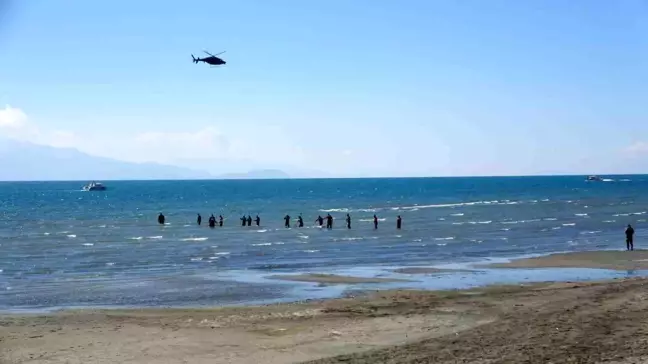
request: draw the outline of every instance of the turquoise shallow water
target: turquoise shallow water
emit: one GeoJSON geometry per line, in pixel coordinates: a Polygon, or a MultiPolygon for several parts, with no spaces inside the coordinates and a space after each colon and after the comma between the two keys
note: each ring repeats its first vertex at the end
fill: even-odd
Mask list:
{"type": "MultiPolygon", "coordinates": [[[[82,306],[162,306],[227,304],[329,296],[347,288],[271,281],[262,277],[277,273],[362,271],[372,275],[386,275],[393,266],[461,264],[499,258],[564,251],[624,248],[623,229],[629,223],[635,224],[637,244],[641,248],[648,202],[644,192],[648,186],[648,176],[614,176],[604,182],[585,182],[583,177],[453,178],[230,181],[111,181],[107,192],[83,192],[79,182],[0,183],[0,309],[25,309],[82,306]],[[284,229],[282,216],[303,214],[305,228],[284,229]],[[315,228],[315,217],[329,213],[335,218],[334,230],[315,228]],[[239,219],[242,214],[262,217],[261,227],[240,227],[239,219]],[[224,228],[209,229],[205,223],[210,213],[226,217],[224,228]],[[168,225],[159,226],[155,218],[160,211],[165,213],[168,225]],[[345,213],[351,213],[353,229],[344,228],[345,213]],[[403,230],[395,230],[395,216],[403,216],[403,230]],[[371,219],[374,213],[380,218],[379,228],[374,231],[371,219]],[[196,212],[203,215],[203,226],[195,226],[196,212]]],[[[417,287],[460,288],[476,284],[533,280],[619,276],[627,272],[561,271],[501,274],[488,269],[470,274],[417,278],[417,287]]]]}

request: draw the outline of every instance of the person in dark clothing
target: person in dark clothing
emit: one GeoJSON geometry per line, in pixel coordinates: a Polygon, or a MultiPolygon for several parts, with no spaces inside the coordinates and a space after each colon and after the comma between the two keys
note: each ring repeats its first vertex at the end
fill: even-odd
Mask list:
{"type": "Polygon", "coordinates": [[[252,226],[252,217],[249,215],[248,214],[247,221],[247,225],[248,227],[252,226]]]}
{"type": "Polygon", "coordinates": [[[298,227],[300,227],[300,228],[304,226],[303,219],[301,215],[299,215],[298,220],[298,227]]]}
{"type": "Polygon", "coordinates": [[[255,218],[256,225],[257,227],[260,226],[260,222],[261,220],[258,214],[257,214],[255,218]]]}
{"type": "Polygon", "coordinates": [[[290,228],[290,216],[288,215],[287,214],[284,218],[285,222],[285,226],[286,228],[290,228]]]}
{"type": "Polygon", "coordinates": [[[324,220],[321,216],[321,214],[315,221],[316,221],[321,228],[323,225],[323,220],[324,220]]]}
{"type": "Polygon", "coordinates": [[[216,219],[213,214],[209,217],[208,223],[210,228],[214,228],[216,223],[216,219]]]}
{"type": "Polygon", "coordinates": [[[202,217],[199,213],[197,216],[197,225],[201,225],[202,219],[202,217]]]}
{"type": "Polygon", "coordinates": [[[396,225],[397,229],[401,229],[402,225],[402,219],[400,215],[399,214],[397,218],[396,225]]]}
{"type": "Polygon", "coordinates": [[[222,216],[223,215],[219,215],[219,226],[221,227],[223,226],[223,222],[224,220],[222,216]]]}
{"type": "Polygon", "coordinates": [[[158,222],[160,225],[164,225],[165,223],[165,217],[161,212],[158,217],[158,222]]]}
{"type": "Polygon", "coordinates": [[[242,226],[245,227],[247,222],[247,219],[245,215],[240,218],[240,219],[242,223],[241,227],[242,226]]]}
{"type": "Polygon", "coordinates": [[[327,214],[326,219],[326,228],[328,229],[332,229],[333,225],[333,217],[329,214],[327,214]]]}
{"type": "Polygon", "coordinates": [[[374,215],[373,218],[374,225],[374,229],[377,229],[378,227],[378,219],[376,215],[374,215]]]}
{"type": "Polygon", "coordinates": [[[346,220],[347,228],[350,229],[351,229],[351,218],[349,214],[346,215],[346,220]]]}
{"type": "Polygon", "coordinates": [[[627,227],[627,229],[625,231],[626,238],[627,250],[634,250],[633,241],[634,231],[633,227],[629,224],[627,227]]]}

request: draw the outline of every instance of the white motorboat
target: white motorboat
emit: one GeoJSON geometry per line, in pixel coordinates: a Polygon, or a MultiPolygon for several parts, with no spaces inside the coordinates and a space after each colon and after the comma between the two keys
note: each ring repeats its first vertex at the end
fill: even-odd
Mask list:
{"type": "Polygon", "coordinates": [[[85,186],[83,188],[84,191],[105,191],[107,188],[102,183],[93,181],[85,186]]]}

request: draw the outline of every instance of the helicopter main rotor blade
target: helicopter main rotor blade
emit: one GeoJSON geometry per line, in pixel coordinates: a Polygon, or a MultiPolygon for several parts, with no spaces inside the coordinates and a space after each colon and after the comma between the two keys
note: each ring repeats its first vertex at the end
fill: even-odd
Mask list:
{"type": "Polygon", "coordinates": [[[220,55],[226,52],[227,51],[223,51],[221,52],[216,54],[216,56],[220,55]]]}
{"type": "Polygon", "coordinates": [[[210,56],[215,56],[210,53],[204,50],[203,52],[209,55],[210,56]]]}

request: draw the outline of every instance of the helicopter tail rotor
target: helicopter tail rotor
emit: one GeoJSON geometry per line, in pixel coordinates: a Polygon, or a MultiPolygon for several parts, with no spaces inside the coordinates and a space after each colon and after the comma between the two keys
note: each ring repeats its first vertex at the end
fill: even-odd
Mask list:
{"type": "Polygon", "coordinates": [[[191,55],[192,57],[192,59],[194,63],[198,63],[198,59],[195,58],[193,54],[191,55]]]}

